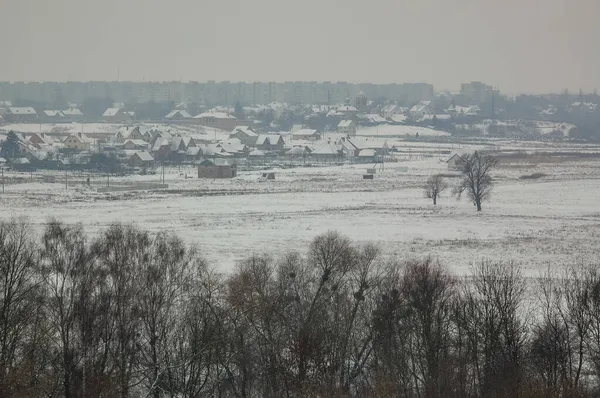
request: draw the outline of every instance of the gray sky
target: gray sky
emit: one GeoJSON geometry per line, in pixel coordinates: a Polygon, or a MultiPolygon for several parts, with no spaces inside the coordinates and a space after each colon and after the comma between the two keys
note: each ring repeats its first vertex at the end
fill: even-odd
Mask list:
{"type": "Polygon", "coordinates": [[[479,80],[498,86],[502,92],[541,92],[600,88],[600,0],[297,0],[0,0],[0,80],[52,81],[77,80],[116,80],[118,68],[121,80],[215,80],[248,81],[323,80],[379,83],[424,81],[434,84],[436,88],[458,90],[461,82],[479,80]]]}

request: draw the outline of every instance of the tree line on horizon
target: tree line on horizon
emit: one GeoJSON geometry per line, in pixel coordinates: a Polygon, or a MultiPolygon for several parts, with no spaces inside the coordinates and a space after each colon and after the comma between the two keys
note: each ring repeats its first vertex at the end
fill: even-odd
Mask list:
{"type": "Polygon", "coordinates": [[[335,231],[314,237],[305,253],[292,251],[277,257],[270,253],[248,256],[227,274],[219,273],[203,259],[199,250],[169,233],[151,234],[134,226],[115,224],[92,237],[84,233],[81,226],[50,221],[39,235],[23,220],[0,223],[0,397],[349,397],[592,397],[600,394],[600,274],[595,267],[571,266],[528,283],[515,263],[485,261],[474,266],[470,278],[459,278],[433,257],[414,259],[384,257],[376,245],[355,243],[335,231]]]}

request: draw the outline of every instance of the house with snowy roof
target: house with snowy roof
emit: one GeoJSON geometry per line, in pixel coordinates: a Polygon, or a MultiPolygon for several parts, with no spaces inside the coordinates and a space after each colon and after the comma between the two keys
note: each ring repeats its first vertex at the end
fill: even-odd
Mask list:
{"type": "Polygon", "coordinates": [[[153,167],[154,163],[154,159],[150,153],[146,151],[136,151],[129,159],[129,165],[136,167],[153,167]]]}
{"type": "Polygon", "coordinates": [[[175,109],[165,116],[165,119],[169,121],[176,121],[181,120],[192,119],[192,117],[186,110],[182,109],[175,109]]]}
{"type": "Polygon", "coordinates": [[[81,133],[75,133],[77,134],[72,134],[63,140],[63,144],[65,148],[73,150],[84,151],[89,151],[91,148],[92,140],[88,138],[88,137],[81,133]]]}
{"type": "Polygon", "coordinates": [[[143,140],[139,139],[126,139],[123,144],[123,148],[127,150],[148,150],[150,145],[149,144],[149,143],[143,140]]]}
{"type": "Polygon", "coordinates": [[[107,108],[102,116],[102,120],[106,122],[117,123],[130,121],[132,120],[132,116],[130,112],[127,112],[122,108],[113,107],[115,108],[107,108]]]}
{"type": "Polygon", "coordinates": [[[82,120],[84,116],[80,109],[72,107],[68,107],[70,108],[61,111],[65,118],[69,120],[70,121],[78,121],[82,120]]]}
{"type": "Polygon", "coordinates": [[[292,133],[292,139],[297,140],[305,140],[316,141],[321,140],[322,135],[321,134],[318,130],[312,129],[301,129],[292,133]]]}
{"type": "Polygon", "coordinates": [[[281,135],[270,135],[262,134],[257,137],[255,145],[257,149],[269,151],[278,151],[283,150],[285,143],[281,135]]]}
{"type": "Polygon", "coordinates": [[[65,121],[66,119],[65,115],[59,110],[42,110],[39,116],[39,121],[42,122],[58,122],[65,121]]]}
{"type": "Polygon", "coordinates": [[[340,121],[337,127],[337,132],[345,135],[352,136],[356,135],[356,133],[357,129],[356,124],[353,120],[347,119],[345,120],[340,121]]]}
{"type": "Polygon", "coordinates": [[[250,127],[246,126],[236,126],[232,132],[229,136],[229,138],[235,138],[241,140],[239,141],[248,146],[254,146],[258,137],[258,133],[250,127]]]}
{"type": "Polygon", "coordinates": [[[20,123],[34,122],[38,120],[38,115],[33,107],[9,107],[4,114],[4,118],[7,122],[20,123]]]}
{"type": "Polygon", "coordinates": [[[417,120],[421,120],[425,115],[430,114],[432,113],[431,102],[432,101],[422,101],[412,107],[409,111],[409,113],[412,119],[417,120]]]}

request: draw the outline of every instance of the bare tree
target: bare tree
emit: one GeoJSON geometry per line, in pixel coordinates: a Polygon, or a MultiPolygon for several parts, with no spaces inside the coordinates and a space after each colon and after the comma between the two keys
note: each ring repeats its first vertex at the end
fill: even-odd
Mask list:
{"type": "Polygon", "coordinates": [[[441,193],[447,189],[448,185],[444,179],[441,175],[434,175],[429,177],[425,185],[425,191],[426,197],[433,200],[433,204],[436,205],[437,203],[437,198],[441,196],[441,193]]]}
{"type": "Polygon", "coordinates": [[[77,338],[77,308],[82,285],[89,275],[88,269],[90,262],[84,234],[80,225],[75,227],[65,226],[56,221],[50,221],[42,237],[43,243],[41,252],[42,266],[42,273],[47,291],[49,320],[52,327],[51,329],[57,336],[57,345],[60,351],[60,372],[63,376],[63,394],[65,398],[69,398],[75,395],[76,388],[75,383],[76,364],[81,360],[82,347],[77,338]]]}
{"type": "Polygon", "coordinates": [[[462,156],[460,162],[460,166],[463,178],[459,186],[455,189],[455,193],[460,197],[465,191],[467,196],[473,203],[477,207],[477,211],[481,211],[481,205],[483,201],[489,198],[493,185],[493,181],[491,175],[491,171],[498,163],[496,159],[491,156],[482,154],[476,151],[472,154],[462,156]]]}

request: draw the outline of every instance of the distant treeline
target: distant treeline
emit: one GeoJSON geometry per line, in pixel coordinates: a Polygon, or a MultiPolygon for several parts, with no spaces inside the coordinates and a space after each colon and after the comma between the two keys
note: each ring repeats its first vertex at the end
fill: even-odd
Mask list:
{"type": "Polygon", "coordinates": [[[384,259],[375,245],[359,245],[334,232],[315,237],[305,253],[292,252],[277,258],[269,254],[250,256],[229,273],[220,275],[203,259],[199,251],[167,233],[152,234],[129,225],[114,225],[92,237],[85,234],[80,226],[51,221],[39,235],[24,220],[0,223],[0,397],[460,397],[596,397],[600,392],[600,274],[595,267],[573,266],[526,284],[516,264],[484,262],[474,267],[468,280],[457,278],[436,260],[426,256],[416,261],[384,259]]]}

